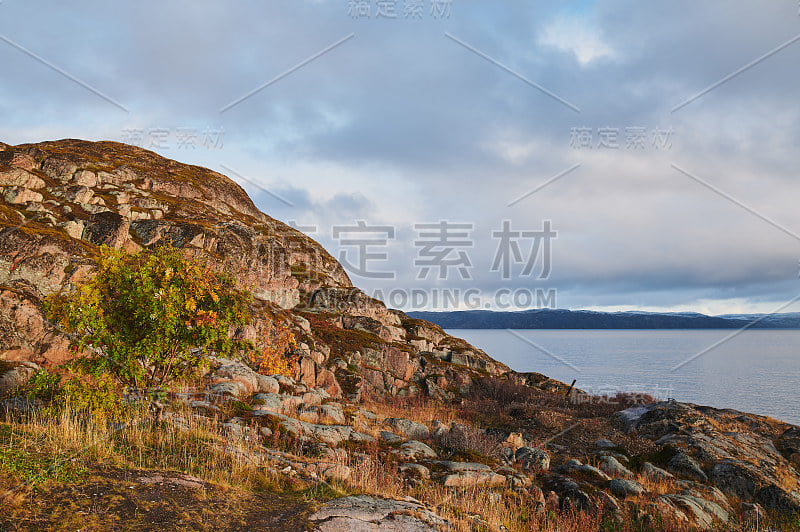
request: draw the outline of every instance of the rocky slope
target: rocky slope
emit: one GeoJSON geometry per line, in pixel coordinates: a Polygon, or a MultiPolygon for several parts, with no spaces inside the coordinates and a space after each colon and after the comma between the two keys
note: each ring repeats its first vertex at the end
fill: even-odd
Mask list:
{"type": "Polygon", "coordinates": [[[365,391],[379,395],[429,393],[448,397],[469,385],[470,375],[503,373],[509,370],[465,342],[446,335],[440,328],[391,310],[354,288],[340,264],[312,239],[259,211],[239,185],[217,172],[172,161],[142,149],[117,143],[66,140],[19,146],[0,145],[0,291],[0,359],[54,364],[68,357],[65,338],[46,325],[39,310],[43,298],[90,273],[91,261],[101,244],[128,250],[163,244],[179,247],[188,254],[205,257],[237,278],[256,298],[254,322],[240,334],[260,344],[271,320],[287,322],[299,340],[298,373],[305,384],[325,386],[335,397],[344,391],[354,397],[365,391]]]}
{"type": "MultiPolygon", "coordinates": [[[[785,529],[800,525],[800,429],[770,418],[673,402],[658,403],[635,397],[601,398],[589,396],[539,374],[518,374],[434,325],[388,308],[354,288],[340,265],[313,240],[258,211],[241,188],[218,173],[164,159],[148,151],[116,143],[68,140],[17,146],[0,145],[0,383],[0,395],[8,395],[40,365],[56,364],[68,358],[66,339],[48,326],[40,312],[42,298],[91,273],[92,258],[102,244],[130,250],[165,243],[210,260],[238,278],[255,296],[253,323],[236,333],[262,343],[272,322],[287,323],[297,338],[295,378],[261,375],[239,362],[217,359],[197,390],[173,394],[167,402],[163,420],[179,432],[211,427],[230,445],[207,440],[215,448],[279,475],[369,487],[370,476],[392,484],[392,498],[349,496],[307,511],[306,526],[324,530],[378,529],[421,530],[456,528],[499,529],[502,519],[450,507],[473,489],[487,513],[503,507],[521,523],[554,523],[558,530],[580,511],[598,516],[593,528],[674,529],[719,527],[744,530],[768,517],[785,529]],[[430,500],[444,493],[436,507],[430,500]]],[[[3,406],[17,415],[28,407],[12,396],[3,406]]],[[[373,478],[371,487],[386,492],[373,478]]]]}

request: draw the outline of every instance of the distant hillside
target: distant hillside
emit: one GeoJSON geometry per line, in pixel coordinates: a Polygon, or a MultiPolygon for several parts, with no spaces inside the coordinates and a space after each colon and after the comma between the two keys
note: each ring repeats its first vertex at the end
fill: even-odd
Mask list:
{"type": "Polygon", "coordinates": [[[748,326],[761,329],[800,329],[800,313],[766,314],[746,314],[711,316],[698,313],[678,313],[618,312],[609,313],[581,310],[547,309],[535,309],[526,311],[502,312],[481,310],[442,312],[409,312],[410,316],[432,322],[446,329],[734,329],[748,326]]]}

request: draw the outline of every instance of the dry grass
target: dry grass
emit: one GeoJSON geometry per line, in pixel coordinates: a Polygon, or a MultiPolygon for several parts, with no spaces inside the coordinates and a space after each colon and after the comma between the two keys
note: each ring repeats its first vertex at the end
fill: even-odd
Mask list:
{"type": "Polygon", "coordinates": [[[447,424],[452,422],[467,423],[469,420],[463,416],[463,409],[458,405],[430,399],[426,397],[401,398],[396,397],[388,397],[372,401],[365,407],[376,414],[387,418],[392,417],[404,418],[427,425],[433,420],[437,420],[447,424]]]}
{"type": "MultiPolygon", "coordinates": [[[[79,473],[81,467],[113,466],[138,470],[154,469],[179,471],[226,488],[249,490],[255,493],[300,493],[311,502],[348,494],[365,493],[394,498],[411,496],[434,508],[436,513],[449,520],[457,531],[506,529],[512,531],[600,531],[689,530],[686,524],[669,522],[658,516],[651,522],[640,521],[639,509],[661,494],[681,492],[674,480],[657,480],[641,475],[635,478],[651,492],[649,496],[627,500],[616,515],[603,510],[577,512],[548,507],[535,511],[539,493],[535,487],[527,493],[514,491],[504,486],[493,488],[478,486],[460,489],[446,488],[440,482],[407,482],[399,470],[400,464],[381,442],[343,447],[320,460],[348,466],[352,471],[348,482],[303,481],[274,471],[283,467],[256,457],[263,451],[262,442],[298,456],[297,461],[315,462],[313,447],[275,431],[271,441],[261,442],[246,431],[236,438],[220,430],[217,420],[184,412],[178,413],[190,424],[187,430],[170,423],[156,422],[146,414],[123,429],[114,430],[105,425],[96,425],[67,411],[57,418],[38,416],[13,424],[0,424],[0,449],[15,449],[26,455],[46,457],[56,471],[70,467],[79,473]]],[[[396,399],[364,406],[386,417],[404,417],[427,424],[433,419],[447,422],[468,423],[473,402],[457,405],[417,399],[405,400],[396,399]]],[[[498,442],[474,429],[435,443],[452,448],[470,450],[489,456],[498,442]]],[[[11,487],[22,482],[23,486],[0,504],[18,507],[36,480],[17,474],[8,477],[8,469],[0,466],[0,486],[11,487]]],[[[737,529],[751,530],[748,524],[737,529]]]]}

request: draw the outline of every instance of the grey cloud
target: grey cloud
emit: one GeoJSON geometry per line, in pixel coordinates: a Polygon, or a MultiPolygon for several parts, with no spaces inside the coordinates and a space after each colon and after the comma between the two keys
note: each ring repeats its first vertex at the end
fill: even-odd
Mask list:
{"type": "MultiPolygon", "coordinates": [[[[399,226],[390,261],[400,274],[395,284],[434,286],[414,279],[414,221],[467,220],[476,223],[475,285],[490,291],[501,285],[488,271],[495,245],[488,233],[507,217],[520,227],[538,227],[542,219],[551,218],[560,231],[551,281],[565,305],[680,305],[688,301],[742,297],[755,302],[782,300],[796,280],[800,243],[670,168],[674,162],[793,231],[798,232],[796,146],[800,131],[800,108],[796,96],[799,41],[672,114],[671,108],[799,33],[796,3],[686,2],[536,3],[513,1],[501,5],[455,0],[448,20],[355,20],[347,15],[347,2],[147,2],[116,4],[84,1],[68,5],[6,0],[0,7],[0,32],[129,107],[130,115],[4,43],[0,43],[3,76],[0,82],[0,134],[5,142],[31,142],[56,137],[121,138],[123,128],[224,127],[226,144],[222,150],[159,150],[166,156],[215,168],[222,161],[292,202],[291,207],[252,186],[244,185],[264,211],[280,219],[319,225],[319,239],[335,252],[329,226],[361,219],[399,226]],[[576,20],[590,29],[610,52],[584,64],[567,46],[581,35],[560,33],[564,46],[543,43],[543,37],[559,19],[576,20]],[[622,145],[618,150],[577,149],[569,144],[573,127],[618,128],[622,145]],[[625,150],[625,127],[672,128],[675,132],[670,149],[625,150]],[[447,32],[581,108],[577,113],[444,36],[447,32]],[[351,33],[355,37],[225,112],[219,109],[351,33]],[[506,204],[578,162],[581,168],[509,209],[506,204]],[[331,192],[330,175],[352,177],[331,192]],[[22,25],[36,19],[35,29],[22,25]]],[[[524,287],[524,278],[509,282],[524,287]]]]}

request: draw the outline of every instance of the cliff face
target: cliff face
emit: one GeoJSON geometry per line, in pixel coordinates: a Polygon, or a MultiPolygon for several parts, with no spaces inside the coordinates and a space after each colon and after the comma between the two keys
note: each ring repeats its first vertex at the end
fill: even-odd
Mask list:
{"type": "Polygon", "coordinates": [[[47,364],[58,363],[68,357],[66,338],[54,332],[43,319],[39,308],[44,297],[89,274],[100,244],[132,251],[165,243],[182,249],[186,254],[206,258],[222,270],[234,274],[241,286],[251,291],[256,301],[253,323],[240,334],[261,344],[271,321],[280,320],[292,327],[299,341],[297,373],[304,383],[324,386],[333,394],[387,393],[449,395],[467,389],[473,375],[505,373],[509,369],[463,341],[448,336],[436,326],[393,311],[354,288],[341,265],[314,240],[259,211],[241,187],[218,172],[169,160],[144,149],[113,142],[91,142],[73,139],[15,146],[0,144],[0,360],[24,360],[47,364]]]}

